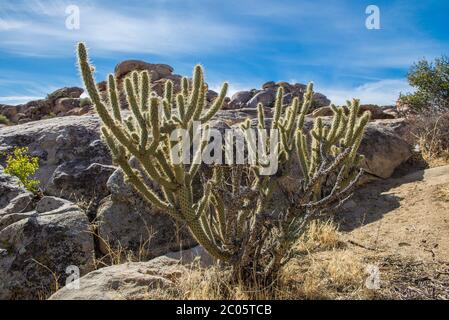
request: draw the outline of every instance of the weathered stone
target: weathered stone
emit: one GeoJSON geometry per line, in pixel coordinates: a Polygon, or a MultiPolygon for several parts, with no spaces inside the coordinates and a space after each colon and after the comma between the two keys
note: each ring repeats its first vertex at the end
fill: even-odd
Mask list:
{"type": "Polygon", "coordinates": [[[12,213],[19,213],[28,211],[32,210],[33,206],[33,202],[35,198],[33,194],[29,192],[25,192],[20,194],[11,200],[8,205],[1,209],[0,210],[0,216],[12,213]]]}
{"type": "Polygon", "coordinates": [[[230,109],[238,109],[244,107],[249,100],[253,97],[254,93],[253,91],[240,91],[231,96],[231,100],[229,104],[230,109]]]}
{"type": "Polygon", "coordinates": [[[87,169],[93,164],[111,165],[111,157],[108,149],[100,139],[100,119],[95,115],[88,115],[80,117],[67,117],[50,119],[9,127],[0,128],[0,151],[10,151],[16,146],[27,146],[31,155],[39,157],[39,163],[40,167],[36,174],[36,178],[41,182],[40,187],[51,195],[60,196],[59,187],[64,187],[64,194],[78,191],[81,183],[89,181],[93,185],[98,186],[97,179],[98,170],[87,169]],[[74,187],[71,191],[66,179],[64,181],[65,174],[73,178],[74,187]]]}
{"type": "Polygon", "coordinates": [[[263,90],[272,88],[276,87],[276,83],[273,81],[269,81],[265,83],[262,86],[262,88],[263,90]]]}
{"type": "Polygon", "coordinates": [[[60,290],[51,296],[50,300],[145,300],[157,298],[163,299],[162,290],[167,290],[175,287],[177,281],[182,275],[187,273],[188,269],[179,263],[177,260],[166,257],[159,257],[146,262],[135,262],[116,265],[104,268],[91,272],[80,279],[80,288],[75,290],[65,287],[60,290]]]}
{"type": "Polygon", "coordinates": [[[54,107],[53,105],[52,111],[55,115],[63,113],[66,113],[71,110],[79,107],[80,105],[80,100],[75,98],[60,98],[55,101],[54,107]]]}
{"type": "Polygon", "coordinates": [[[0,165],[0,210],[6,207],[10,204],[13,199],[20,195],[27,194],[28,193],[23,186],[21,186],[18,179],[4,172],[4,168],[0,165]]]}
{"type": "Polygon", "coordinates": [[[47,193],[63,197],[69,199],[79,200],[86,199],[99,199],[103,198],[109,194],[106,184],[110,176],[117,168],[113,166],[96,163],[91,164],[86,167],[87,164],[82,164],[78,166],[76,162],[71,162],[62,164],[56,168],[46,188],[47,193]]]}
{"type": "Polygon", "coordinates": [[[76,87],[65,87],[56,90],[53,92],[47,95],[47,98],[54,101],[60,98],[80,98],[80,97],[84,91],[82,88],[76,87]]]}
{"type": "Polygon", "coordinates": [[[274,103],[276,95],[276,89],[272,88],[269,88],[258,93],[251,98],[247,103],[247,107],[252,108],[256,108],[259,103],[261,103],[265,107],[272,107],[274,103]]]}
{"type": "Polygon", "coordinates": [[[127,60],[118,64],[115,68],[115,75],[117,79],[121,79],[129,73],[133,71],[140,71],[147,70],[150,75],[152,80],[155,81],[170,76],[174,69],[170,66],[165,64],[153,64],[138,60],[127,60]]]}
{"type": "MultiPolygon", "coordinates": [[[[98,211],[96,222],[98,226],[98,233],[102,241],[100,241],[100,251],[104,254],[108,254],[108,245],[114,248],[120,245],[124,249],[132,252],[138,255],[143,255],[147,258],[155,257],[170,251],[177,250],[181,248],[188,248],[195,244],[187,229],[181,226],[177,226],[173,220],[165,213],[153,207],[141,197],[139,193],[134,190],[132,186],[126,183],[122,170],[118,169],[112,174],[107,183],[111,196],[103,201],[98,211]]],[[[153,184],[149,180],[148,184],[153,184]]]]}
{"type": "Polygon", "coordinates": [[[93,239],[87,217],[74,205],[61,199],[44,197],[37,205],[38,210],[25,213],[13,213],[0,216],[0,262],[0,299],[34,299],[47,297],[58,287],[64,285],[67,275],[67,267],[72,266],[78,267],[82,276],[93,269],[93,239]]]}

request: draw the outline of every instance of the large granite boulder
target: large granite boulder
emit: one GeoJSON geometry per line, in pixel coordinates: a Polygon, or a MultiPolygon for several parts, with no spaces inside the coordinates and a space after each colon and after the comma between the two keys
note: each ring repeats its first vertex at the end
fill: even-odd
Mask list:
{"type": "MultiPolygon", "coordinates": [[[[253,89],[249,91],[241,91],[234,94],[231,98],[229,104],[229,109],[250,108],[256,108],[260,102],[265,107],[273,107],[275,101],[278,88],[282,86],[284,90],[283,103],[285,105],[289,105],[292,101],[294,97],[298,97],[301,102],[303,100],[303,96],[306,90],[307,86],[299,83],[293,84],[283,81],[279,82],[269,81],[262,85],[262,90],[253,89]]],[[[316,92],[313,96],[313,102],[311,110],[324,106],[328,106],[330,104],[330,100],[326,96],[321,93],[316,92]]]]}
{"type": "Polygon", "coordinates": [[[66,279],[71,274],[67,272],[68,268],[77,268],[81,276],[93,270],[94,243],[87,217],[79,208],[69,201],[52,197],[44,197],[32,206],[32,211],[0,210],[0,299],[35,299],[48,297],[56,289],[64,285],[66,279]]]}
{"type": "Polygon", "coordinates": [[[410,158],[412,154],[412,149],[410,145],[404,138],[404,134],[407,130],[407,122],[403,119],[391,119],[389,120],[376,120],[368,123],[361,145],[359,149],[359,153],[365,156],[363,166],[366,171],[366,173],[374,177],[385,179],[390,177],[398,166],[410,158]]]}
{"type": "Polygon", "coordinates": [[[50,300],[107,300],[128,299],[132,300],[149,299],[161,299],[166,298],[163,294],[163,290],[175,289],[178,282],[182,280],[182,276],[188,274],[190,268],[204,268],[214,264],[214,260],[200,245],[191,249],[177,252],[171,252],[146,262],[136,262],[117,265],[104,268],[91,272],[80,279],[80,289],[74,290],[69,287],[65,287],[58,291],[50,297],[50,300]]]}
{"type": "MultiPolygon", "coordinates": [[[[137,256],[143,256],[143,258],[150,258],[155,257],[170,251],[177,250],[194,246],[195,242],[185,226],[177,225],[174,220],[165,213],[153,207],[146,201],[142,197],[132,186],[126,183],[123,171],[121,169],[117,169],[108,180],[107,185],[111,195],[103,200],[98,210],[96,221],[99,238],[101,239],[99,249],[104,254],[109,254],[109,247],[115,248],[120,247],[126,251],[130,251],[137,256]]],[[[149,180],[147,183],[152,184],[149,180]]]]}
{"type": "Polygon", "coordinates": [[[77,116],[50,119],[13,126],[0,128],[0,152],[10,151],[16,146],[27,146],[31,155],[39,157],[39,163],[40,167],[35,177],[40,180],[43,191],[50,195],[69,197],[79,199],[94,194],[104,198],[108,193],[105,186],[108,176],[112,172],[111,163],[111,157],[108,149],[100,138],[100,119],[94,115],[77,116]]]}
{"type": "Polygon", "coordinates": [[[31,194],[22,186],[21,186],[18,179],[4,172],[4,168],[0,165],[0,210],[1,210],[7,207],[11,204],[12,200],[19,196],[26,194],[31,194]]]}
{"type": "Polygon", "coordinates": [[[168,77],[172,74],[173,70],[171,66],[164,64],[153,64],[149,63],[139,60],[127,60],[119,63],[115,68],[115,75],[117,79],[121,79],[129,73],[133,71],[140,71],[147,70],[150,74],[153,81],[159,80],[159,79],[168,77]]]}
{"type": "Polygon", "coordinates": [[[63,98],[80,98],[80,97],[84,91],[82,88],[76,87],[65,87],[58,89],[53,92],[48,94],[47,97],[48,100],[55,101],[58,99],[63,98]]]}
{"type": "Polygon", "coordinates": [[[69,287],[65,287],[58,291],[50,297],[50,300],[146,300],[158,298],[164,298],[162,291],[175,287],[177,281],[182,275],[187,273],[188,269],[179,263],[178,260],[166,257],[160,257],[146,262],[134,262],[110,266],[89,273],[79,280],[80,288],[75,290],[69,287]]]}

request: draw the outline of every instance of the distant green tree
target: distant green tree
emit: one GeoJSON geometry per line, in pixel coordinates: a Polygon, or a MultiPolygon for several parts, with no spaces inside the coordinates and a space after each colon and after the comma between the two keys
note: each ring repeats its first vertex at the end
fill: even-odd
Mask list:
{"type": "Polygon", "coordinates": [[[430,62],[424,59],[414,64],[410,69],[408,75],[408,83],[417,90],[413,93],[401,96],[399,101],[403,104],[407,105],[412,109],[416,111],[423,111],[428,109],[445,110],[449,109],[449,59],[445,55],[430,62]]]}

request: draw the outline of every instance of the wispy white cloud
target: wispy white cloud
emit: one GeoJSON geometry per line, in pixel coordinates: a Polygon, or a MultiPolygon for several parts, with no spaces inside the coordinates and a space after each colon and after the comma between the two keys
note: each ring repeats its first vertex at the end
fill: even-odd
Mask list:
{"type": "Polygon", "coordinates": [[[21,104],[25,103],[29,101],[36,100],[44,98],[43,96],[0,96],[0,104],[15,105],[21,104]]]}
{"type": "Polygon", "coordinates": [[[242,27],[227,23],[208,15],[183,14],[178,11],[167,8],[163,10],[159,9],[121,10],[115,6],[108,6],[104,1],[101,5],[83,1],[79,4],[80,12],[80,30],[70,30],[65,27],[66,14],[64,9],[71,3],[67,1],[53,1],[49,3],[35,0],[30,3],[20,5],[8,14],[28,23],[3,23],[3,29],[15,27],[14,32],[2,34],[2,40],[0,48],[5,51],[14,50],[15,53],[34,54],[73,54],[73,44],[78,41],[86,41],[90,47],[95,48],[97,53],[102,52],[114,53],[121,52],[127,53],[132,52],[158,54],[188,54],[220,50],[234,46],[250,33],[242,27]]]}
{"type": "Polygon", "coordinates": [[[353,88],[323,88],[321,91],[335,104],[340,105],[345,104],[346,101],[355,98],[360,99],[362,104],[394,105],[399,96],[400,93],[405,93],[413,91],[411,87],[408,84],[406,80],[398,79],[386,79],[374,82],[370,82],[353,88]]]}
{"type": "Polygon", "coordinates": [[[25,22],[18,20],[11,19],[9,20],[0,18],[0,32],[4,31],[8,31],[25,27],[27,25],[25,22]]]}

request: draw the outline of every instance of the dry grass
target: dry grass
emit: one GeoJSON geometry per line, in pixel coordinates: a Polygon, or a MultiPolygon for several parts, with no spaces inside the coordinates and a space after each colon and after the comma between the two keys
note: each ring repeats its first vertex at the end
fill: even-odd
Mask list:
{"type": "Polygon", "coordinates": [[[445,184],[440,186],[439,186],[436,193],[436,198],[439,200],[449,202],[449,184],[445,184]]]}
{"type": "Polygon", "coordinates": [[[368,292],[364,285],[367,275],[365,271],[366,266],[353,251],[345,250],[332,250],[321,254],[311,255],[302,259],[296,259],[290,262],[283,271],[283,282],[285,285],[283,295],[288,298],[299,299],[361,299],[366,297],[368,292]]]}
{"type": "Polygon", "coordinates": [[[340,239],[340,235],[338,231],[338,227],[332,220],[324,221],[315,220],[310,223],[308,228],[301,238],[299,240],[296,245],[295,249],[299,252],[303,253],[307,253],[311,251],[322,250],[328,250],[340,247],[343,244],[340,239]]]}
{"type": "Polygon", "coordinates": [[[418,147],[423,159],[427,162],[430,167],[435,167],[448,164],[449,162],[449,112],[444,113],[434,114],[423,114],[411,120],[412,127],[411,132],[411,138],[412,142],[417,144],[418,147]]]}
{"type": "Polygon", "coordinates": [[[252,288],[248,288],[238,283],[231,283],[230,270],[224,270],[217,266],[210,267],[206,269],[190,268],[188,272],[179,279],[175,289],[171,294],[170,299],[191,300],[191,299],[210,300],[283,300],[306,299],[362,299],[371,295],[364,285],[367,275],[365,271],[366,266],[354,253],[347,250],[334,250],[316,256],[312,255],[293,259],[284,267],[278,280],[269,286],[256,285],[252,288]]]}
{"type": "Polygon", "coordinates": [[[94,231],[92,231],[92,235],[97,243],[101,243],[101,246],[106,253],[101,253],[97,252],[94,258],[94,268],[97,269],[113,265],[117,265],[122,264],[128,262],[136,262],[147,261],[151,255],[148,249],[154,234],[149,229],[147,239],[140,242],[138,250],[131,250],[124,248],[120,242],[113,244],[107,239],[104,238],[99,235],[95,226],[94,227],[94,231]]]}
{"type": "MultiPolygon", "coordinates": [[[[201,269],[193,265],[178,281],[174,290],[168,296],[166,291],[163,298],[187,300],[193,299],[208,300],[226,300],[230,299],[243,300],[269,300],[280,299],[284,300],[301,299],[360,299],[370,295],[364,284],[367,275],[365,271],[366,266],[354,252],[344,249],[337,228],[332,222],[320,222],[316,221],[311,223],[307,231],[297,245],[299,251],[297,257],[293,258],[282,270],[279,278],[276,282],[267,285],[255,284],[253,288],[248,288],[239,283],[232,283],[231,278],[231,272],[218,266],[213,266],[205,269],[201,269]]],[[[156,298],[152,292],[151,299],[156,298]]]]}

